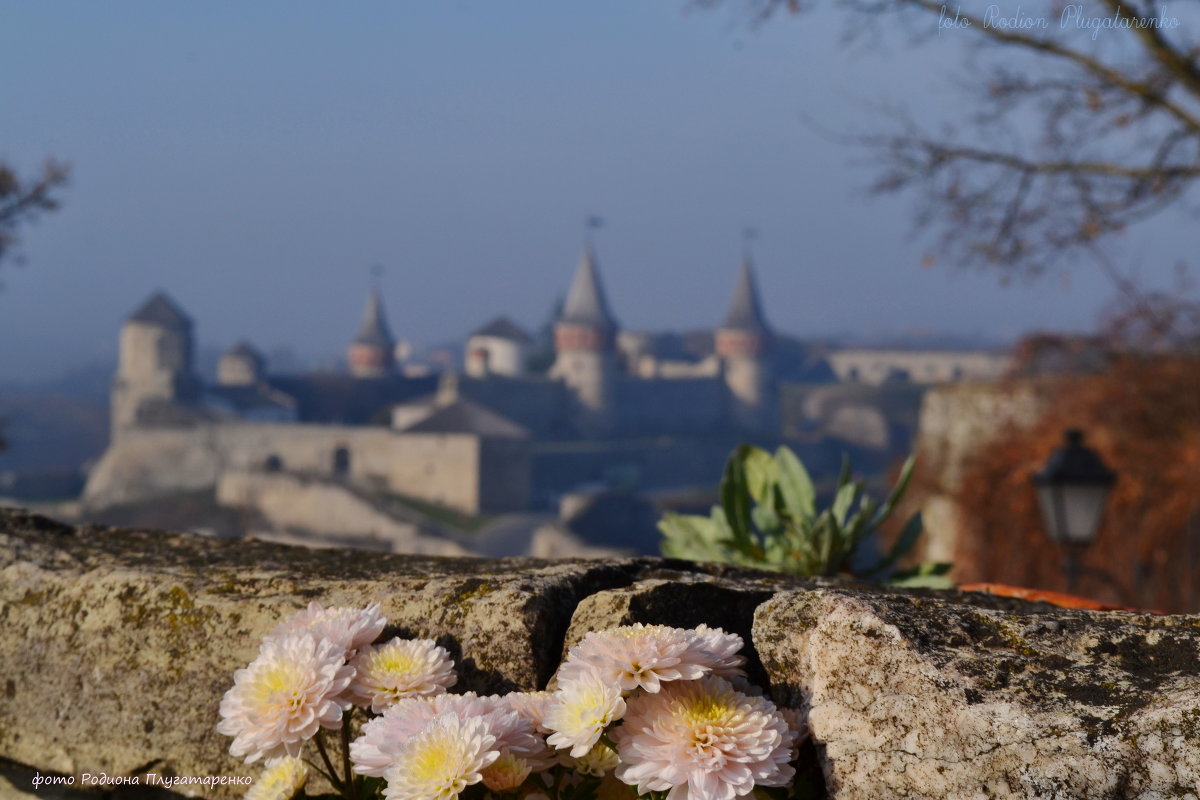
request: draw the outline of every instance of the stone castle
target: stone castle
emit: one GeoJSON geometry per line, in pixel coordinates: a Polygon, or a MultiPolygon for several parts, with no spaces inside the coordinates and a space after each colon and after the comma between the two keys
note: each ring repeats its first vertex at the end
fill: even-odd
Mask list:
{"type": "Polygon", "coordinates": [[[242,341],[219,358],[216,384],[203,382],[195,369],[193,322],[166,294],[157,293],[125,320],[120,333],[119,364],[112,391],[111,445],[89,476],[83,500],[98,507],[217,488],[230,476],[286,474],[343,483],[367,491],[413,498],[470,514],[525,510],[574,485],[603,480],[615,470],[635,468],[643,487],[710,484],[731,444],[745,437],[768,442],[779,438],[779,386],[772,356],[773,335],[764,315],[749,258],[742,262],[727,315],[715,331],[713,353],[700,359],[666,359],[646,351],[637,335],[623,335],[610,308],[591,246],[585,248],[553,330],[554,362],[543,375],[526,370],[532,338],[503,318],[476,331],[467,341],[464,370],[431,375],[405,375],[397,366],[396,347],[378,290],[371,290],[360,329],[347,350],[347,372],[275,375],[257,349],[242,341]]]}

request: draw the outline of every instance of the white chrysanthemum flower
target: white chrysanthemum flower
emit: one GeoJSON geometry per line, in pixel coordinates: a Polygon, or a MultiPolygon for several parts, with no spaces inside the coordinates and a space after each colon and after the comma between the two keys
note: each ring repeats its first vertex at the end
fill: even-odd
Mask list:
{"type": "Polygon", "coordinates": [[[639,794],[669,790],[666,800],[728,800],[749,794],[755,786],[785,786],[795,774],[790,764],[793,735],[773,704],[764,698],[750,697],[735,690],[725,679],[708,677],[696,681],[671,683],[658,694],[641,694],[631,699],[623,724],[614,733],[621,762],[614,773],[625,783],[636,786],[639,794]]]}
{"type": "Polygon", "coordinates": [[[542,733],[547,734],[551,732],[544,724],[545,715],[553,699],[553,693],[548,691],[537,691],[533,692],[514,692],[504,695],[502,699],[507,705],[521,716],[531,722],[535,729],[542,733]]]}
{"type": "Polygon", "coordinates": [[[353,669],[345,664],[343,650],[335,643],[305,633],[265,641],[257,658],[246,668],[238,670],[234,676],[234,685],[224,696],[220,705],[221,721],[216,728],[220,733],[235,737],[229,752],[250,762],[263,758],[298,755],[302,744],[316,733],[319,727],[337,728],[349,703],[339,697],[348,686],[353,676],[353,669]]]}
{"type": "Polygon", "coordinates": [[[271,761],[261,776],[255,781],[245,795],[245,800],[291,800],[303,789],[308,777],[308,769],[302,759],[290,756],[271,761]]]}
{"type": "Polygon", "coordinates": [[[296,613],[279,623],[267,636],[267,640],[285,637],[293,633],[306,632],[318,637],[327,639],[342,647],[345,658],[349,659],[355,652],[376,640],[382,633],[387,621],[380,613],[380,605],[374,602],[362,609],[343,607],[323,607],[315,600],[306,609],[296,613]]]}
{"type": "Polygon", "coordinates": [[[707,673],[710,667],[700,662],[708,655],[700,647],[691,647],[695,635],[683,629],[637,623],[602,631],[588,633],[580,643],[569,650],[567,659],[559,669],[557,677],[558,687],[570,683],[586,672],[593,671],[603,680],[615,684],[626,694],[640,687],[649,692],[658,692],[661,682],[696,679],[707,673]]]}
{"type": "Polygon", "coordinates": [[[709,668],[711,674],[728,679],[744,675],[745,657],[738,654],[744,644],[742,637],[736,634],[728,633],[720,628],[712,628],[704,623],[689,631],[693,653],[700,651],[688,660],[695,660],[709,668]]]}
{"type": "Polygon", "coordinates": [[[617,754],[610,746],[598,741],[589,751],[582,756],[577,758],[566,752],[560,752],[557,759],[560,764],[581,774],[597,777],[601,777],[611,772],[619,762],[617,754]]]}
{"type": "Polygon", "coordinates": [[[380,777],[393,765],[398,754],[406,743],[440,717],[481,718],[492,709],[492,704],[485,698],[480,698],[472,692],[461,695],[440,695],[433,697],[416,697],[403,699],[388,707],[382,715],[367,722],[363,727],[361,736],[351,743],[350,752],[355,772],[364,775],[380,777]]]}
{"type": "Polygon", "coordinates": [[[593,672],[585,672],[569,682],[561,684],[544,718],[545,725],[554,731],[546,741],[558,749],[570,749],[570,754],[575,757],[582,757],[595,745],[606,728],[625,714],[626,705],[618,687],[593,672]]]}
{"type": "Polygon", "coordinates": [[[528,762],[533,771],[540,771],[554,764],[554,754],[529,720],[523,717],[505,703],[505,698],[497,696],[477,696],[473,692],[460,695],[445,694],[432,697],[415,697],[405,698],[388,707],[381,716],[369,721],[364,725],[361,736],[351,744],[350,753],[355,772],[380,778],[394,764],[403,746],[438,719],[455,717],[461,720],[480,719],[486,724],[488,733],[495,738],[494,749],[499,753],[509,753],[528,762]]]}
{"type": "Polygon", "coordinates": [[[357,672],[347,695],[352,702],[378,713],[402,698],[442,694],[458,680],[448,651],[431,640],[418,639],[414,640],[393,639],[381,646],[364,646],[350,662],[357,672]]]}
{"type": "Polygon", "coordinates": [[[383,774],[387,784],[383,795],[389,800],[453,800],[468,786],[481,782],[483,770],[501,755],[494,747],[496,737],[489,733],[486,719],[462,719],[452,714],[435,720],[401,746],[394,764],[383,774]]]}

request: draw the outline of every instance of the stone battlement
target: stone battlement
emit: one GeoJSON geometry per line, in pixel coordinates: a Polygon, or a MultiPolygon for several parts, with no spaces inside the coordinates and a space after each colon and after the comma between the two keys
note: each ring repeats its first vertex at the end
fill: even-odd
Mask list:
{"type": "MultiPolygon", "coordinates": [[[[11,762],[0,796],[55,796],[31,788],[25,766],[45,774],[249,775],[251,771],[227,754],[228,740],[215,731],[218,704],[235,671],[253,659],[262,635],[281,618],[314,600],[339,606],[381,602],[393,632],[435,638],[450,650],[462,677],[456,691],[496,692],[543,688],[567,647],[589,631],[639,621],[691,627],[704,621],[744,636],[753,680],[770,688],[776,700],[806,709],[814,743],[801,757],[820,760],[831,795],[838,798],[1144,798],[1195,797],[1200,775],[1200,618],[1078,611],[960,592],[899,591],[662,559],[585,561],[485,560],[328,551],[146,531],[67,527],[21,511],[0,509],[0,757],[11,762]]],[[[240,797],[245,787],[218,787],[206,797],[240,797]]]]}

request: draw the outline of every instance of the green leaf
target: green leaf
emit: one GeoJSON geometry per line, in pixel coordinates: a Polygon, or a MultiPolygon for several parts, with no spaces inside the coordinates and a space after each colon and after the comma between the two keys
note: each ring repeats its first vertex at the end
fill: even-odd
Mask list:
{"type": "Polygon", "coordinates": [[[780,517],[772,506],[764,504],[760,504],[755,506],[751,513],[752,521],[765,538],[775,536],[782,527],[780,517]]]}
{"type": "Polygon", "coordinates": [[[833,516],[839,527],[844,526],[848,512],[860,495],[862,490],[861,484],[857,482],[853,482],[840,485],[831,508],[833,516]]]}
{"type": "Polygon", "coordinates": [[[778,482],[778,468],[773,458],[766,452],[758,448],[745,446],[744,450],[743,465],[746,481],[746,487],[755,503],[762,504],[770,500],[775,486],[778,482]]]}
{"type": "Polygon", "coordinates": [[[889,517],[906,493],[915,467],[915,456],[909,456],[902,467],[899,479],[880,508],[872,523],[872,527],[877,527],[889,517]]]}
{"type": "Polygon", "coordinates": [[[814,486],[810,476],[803,464],[791,449],[782,446],[774,453],[778,474],[778,485],[784,502],[790,514],[797,519],[811,519],[815,514],[815,505],[816,495],[814,486]]]}
{"type": "Polygon", "coordinates": [[[664,556],[681,558],[698,561],[712,561],[728,563],[728,556],[721,542],[724,531],[712,519],[694,515],[682,515],[668,512],[658,523],[658,527],[665,537],[660,544],[660,549],[664,556]]]}
{"type": "Polygon", "coordinates": [[[741,445],[727,460],[720,490],[722,507],[736,546],[744,551],[749,550],[753,543],[752,524],[750,517],[750,498],[744,465],[747,457],[754,449],[751,445],[741,445]]]}
{"type": "Polygon", "coordinates": [[[841,466],[837,483],[839,488],[850,483],[852,479],[852,475],[849,455],[843,452],[841,466]]]}
{"type": "Polygon", "coordinates": [[[955,585],[951,579],[943,575],[917,575],[895,580],[888,581],[888,585],[909,588],[953,589],[955,585]]]}
{"type": "Polygon", "coordinates": [[[867,572],[872,575],[882,574],[892,567],[908,553],[912,550],[923,531],[923,521],[919,511],[909,519],[885,556],[867,572]]]}
{"type": "Polygon", "coordinates": [[[954,587],[954,583],[946,576],[954,565],[944,562],[923,562],[915,567],[894,574],[888,582],[889,585],[917,588],[949,589],[954,587]]]}

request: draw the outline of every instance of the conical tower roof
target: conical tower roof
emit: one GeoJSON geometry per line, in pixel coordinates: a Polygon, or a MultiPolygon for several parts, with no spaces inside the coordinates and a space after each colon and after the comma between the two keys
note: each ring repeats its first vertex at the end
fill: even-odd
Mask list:
{"type": "Polygon", "coordinates": [[[771,332],[763,313],[749,256],[745,256],[742,261],[729,308],[720,329],[738,331],[762,335],[767,335],[771,332]]]}
{"type": "Polygon", "coordinates": [[[370,292],[358,334],[353,343],[382,348],[390,352],[394,346],[394,342],[387,324],[380,294],[377,288],[373,288],[370,292]]]}
{"type": "Polygon", "coordinates": [[[177,331],[189,331],[192,326],[192,321],[164,291],[156,291],[147,301],[128,317],[128,321],[146,323],[177,331]]]}
{"type": "Polygon", "coordinates": [[[591,246],[586,246],[583,252],[571,286],[557,322],[611,330],[616,330],[617,324],[609,309],[591,246]]]}

